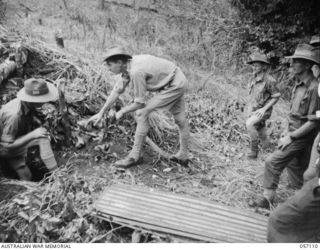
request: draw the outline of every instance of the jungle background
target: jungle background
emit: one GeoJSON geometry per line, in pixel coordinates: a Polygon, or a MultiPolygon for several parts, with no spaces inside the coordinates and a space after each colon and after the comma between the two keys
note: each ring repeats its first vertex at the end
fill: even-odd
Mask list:
{"type": "MultiPolygon", "coordinates": [[[[241,0],[172,0],[168,1],[160,0],[50,0],[0,0],[0,24],[2,29],[0,57],[4,56],[5,43],[18,40],[30,44],[30,40],[36,41],[36,46],[47,46],[53,53],[42,52],[41,63],[32,63],[33,70],[25,72],[25,78],[40,74],[35,68],[52,66],[57,59],[79,70],[70,72],[63,63],[58,74],[51,74],[49,78],[54,81],[62,76],[67,78],[69,90],[82,89],[86,95],[85,103],[93,113],[97,112],[103,103],[98,92],[104,91],[108,93],[112,80],[101,64],[103,56],[107,49],[115,45],[125,46],[133,54],[151,54],[172,60],[180,66],[188,78],[188,89],[187,93],[188,117],[193,139],[191,150],[192,164],[186,168],[159,157],[149,146],[145,147],[145,163],[122,173],[114,171],[112,163],[126,154],[132,144],[134,128],[123,123],[116,127],[108,126],[103,140],[89,140],[83,149],[72,146],[56,145],[56,152],[60,167],[58,171],[51,176],[49,181],[35,183],[3,180],[0,185],[1,196],[0,235],[3,242],[133,242],[132,230],[96,219],[92,212],[92,202],[102,190],[113,183],[128,183],[148,186],[176,193],[217,201],[222,204],[250,210],[267,216],[269,211],[253,209],[250,204],[262,192],[261,183],[265,159],[271,150],[261,152],[257,160],[248,160],[246,156],[249,140],[245,127],[248,92],[247,86],[251,71],[246,63],[251,53],[258,50],[267,54],[273,64],[272,74],[277,78],[282,95],[267,126],[274,147],[286,124],[286,115],[293,81],[288,62],[283,57],[292,54],[298,43],[309,43],[311,36],[320,33],[320,2],[316,0],[263,0],[259,1],[241,0]],[[55,40],[57,34],[64,39],[64,48],[57,47],[55,40]]],[[[170,152],[177,150],[176,130],[168,125],[155,140],[159,146],[170,152]]],[[[278,202],[282,202],[293,194],[285,173],[281,179],[278,195],[278,202]]],[[[174,240],[146,233],[142,238],[146,242],[170,242],[174,240]]],[[[77,118],[89,117],[82,114],[77,118]]]]}

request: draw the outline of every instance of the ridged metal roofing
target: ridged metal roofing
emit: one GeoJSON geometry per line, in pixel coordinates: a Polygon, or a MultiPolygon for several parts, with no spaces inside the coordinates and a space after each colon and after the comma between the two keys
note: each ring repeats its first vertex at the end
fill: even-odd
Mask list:
{"type": "Polygon", "coordinates": [[[267,217],[263,216],[248,211],[226,206],[213,202],[171,193],[155,190],[150,188],[133,185],[116,184],[107,188],[97,200],[94,205],[98,216],[107,220],[133,227],[184,237],[196,240],[212,242],[266,242],[267,217]]]}

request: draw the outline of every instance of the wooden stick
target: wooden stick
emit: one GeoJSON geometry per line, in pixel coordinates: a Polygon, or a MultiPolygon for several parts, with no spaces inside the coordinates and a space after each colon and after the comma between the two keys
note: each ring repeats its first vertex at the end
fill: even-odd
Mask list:
{"type": "Polygon", "coordinates": [[[57,33],[55,34],[55,38],[56,44],[59,46],[57,47],[64,48],[64,41],[62,35],[63,34],[57,33]]]}
{"type": "Polygon", "coordinates": [[[59,110],[62,117],[62,124],[64,128],[65,140],[67,145],[70,145],[71,141],[71,135],[70,120],[69,120],[67,108],[64,95],[65,89],[66,80],[63,78],[59,80],[57,85],[59,94],[59,110]]]}

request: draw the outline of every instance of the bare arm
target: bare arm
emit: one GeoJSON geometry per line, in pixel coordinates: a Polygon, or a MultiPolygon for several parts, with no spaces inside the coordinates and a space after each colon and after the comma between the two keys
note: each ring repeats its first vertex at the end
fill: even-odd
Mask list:
{"type": "Polygon", "coordinates": [[[110,108],[110,106],[114,104],[119,97],[120,96],[120,92],[119,91],[114,89],[109,96],[107,100],[104,105],[99,112],[102,116],[103,116],[106,111],[110,108]]]}
{"type": "Polygon", "coordinates": [[[101,109],[98,113],[87,120],[87,124],[91,123],[89,122],[94,122],[94,125],[97,125],[102,119],[104,114],[116,101],[119,97],[125,90],[129,83],[129,81],[124,81],[128,79],[121,79],[121,82],[116,83],[111,93],[108,97],[105,103],[101,109]]]}
{"type": "Polygon", "coordinates": [[[9,151],[14,150],[27,144],[31,141],[35,139],[42,138],[49,138],[50,135],[48,131],[44,128],[40,127],[18,138],[14,141],[10,143],[7,144],[6,147],[9,151]]]}
{"type": "Polygon", "coordinates": [[[280,96],[280,95],[277,97],[273,97],[265,106],[260,109],[257,110],[253,113],[256,115],[260,118],[262,118],[267,110],[269,109],[279,100],[280,96]]]}
{"type": "Polygon", "coordinates": [[[275,97],[270,100],[263,108],[266,110],[270,109],[271,107],[277,103],[280,97],[280,95],[277,97],[275,97]]]}

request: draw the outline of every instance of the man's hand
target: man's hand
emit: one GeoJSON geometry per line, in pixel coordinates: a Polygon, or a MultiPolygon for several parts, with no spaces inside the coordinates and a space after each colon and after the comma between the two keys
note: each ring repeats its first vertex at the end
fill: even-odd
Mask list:
{"type": "Polygon", "coordinates": [[[264,108],[261,108],[257,110],[253,113],[255,115],[260,119],[263,117],[266,111],[264,108]]]}
{"type": "Polygon", "coordinates": [[[91,117],[87,120],[86,127],[92,122],[95,123],[92,125],[96,126],[100,123],[103,117],[103,114],[99,112],[99,113],[96,114],[91,117]]]}
{"type": "Polygon", "coordinates": [[[282,150],[286,150],[285,149],[288,145],[292,143],[292,138],[291,140],[290,135],[286,135],[286,136],[280,138],[279,141],[278,145],[278,149],[282,150]]]}
{"type": "Polygon", "coordinates": [[[50,139],[50,134],[47,130],[46,128],[41,127],[36,129],[31,132],[32,134],[32,138],[35,139],[42,138],[46,138],[50,139]]]}
{"type": "Polygon", "coordinates": [[[122,118],[124,114],[122,110],[118,111],[115,115],[116,120],[118,120],[122,118]]]}

